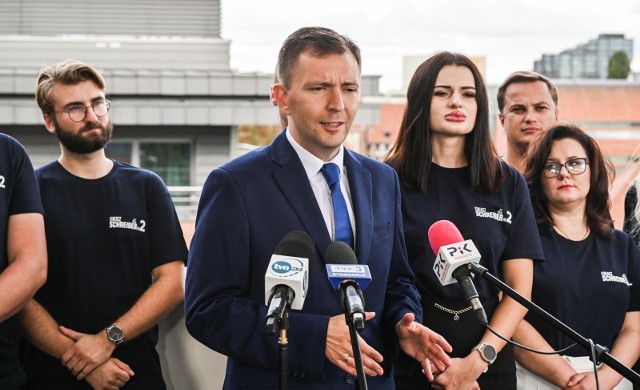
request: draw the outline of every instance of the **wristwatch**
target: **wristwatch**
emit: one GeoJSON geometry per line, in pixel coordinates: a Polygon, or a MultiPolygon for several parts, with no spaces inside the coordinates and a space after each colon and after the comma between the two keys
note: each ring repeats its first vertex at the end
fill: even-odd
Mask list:
{"type": "Polygon", "coordinates": [[[497,353],[495,349],[492,345],[484,343],[481,343],[474,347],[474,350],[477,350],[484,361],[485,361],[490,365],[494,362],[497,356],[497,353]]]}
{"type": "Polygon", "coordinates": [[[124,342],[124,333],[122,329],[118,326],[114,324],[105,329],[108,340],[116,345],[118,345],[124,342]]]}

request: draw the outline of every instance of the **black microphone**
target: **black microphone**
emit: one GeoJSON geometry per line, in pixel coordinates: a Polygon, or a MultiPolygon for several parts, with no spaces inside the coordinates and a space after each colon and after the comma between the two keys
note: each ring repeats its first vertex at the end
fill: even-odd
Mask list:
{"type": "Polygon", "coordinates": [[[282,320],[289,308],[301,311],[308,289],[309,272],[315,261],[315,243],[307,233],[299,231],[295,231],[287,234],[280,242],[274,251],[265,275],[265,303],[268,307],[266,318],[267,324],[267,330],[270,334],[276,332],[276,322],[282,320]]]}
{"type": "Polygon", "coordinates": [[[457,281],[462,290],[466,300],[472,307],[477,317],[483,325],[488,325],[488,320],[485,311],[479,299],[479,295],[472,280],[473,275],[471,273],[468,264],[460,266],[451,274],[457,281]]]}
{"type": "Polygon", "coordinates": [[[370,272],[367,265],[358,264],[355,254],[350,246],[341,241],[337,241],[330,244],[327,248],[325,255],[326,268],[330,282],[338,292],[340,301],[348,321],[352,321],[356,329],[360,331],[364,329],[365,315],[365,306],[362,291],[368,285],[371,280],[370,272]]]}

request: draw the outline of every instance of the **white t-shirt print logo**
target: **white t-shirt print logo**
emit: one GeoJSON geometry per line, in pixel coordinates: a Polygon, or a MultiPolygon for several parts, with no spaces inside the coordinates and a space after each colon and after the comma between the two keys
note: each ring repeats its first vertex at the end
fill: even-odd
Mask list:
{"type": "Polygon", "coordinates": [[[486,208],[474,206],[476,216],[483,218],[489,218],[494,219],[500,222],[505,222],[511,224],[512,222],[512,213],[509,211],[505,211],[504,214],[502,208],[496,212],[491,211],[487,211],[486,208]],[[506,218],[505,216],[506,213],[506,218]]]}
{"type": "Polygon", "coordinates": [[[109,228],[118,228],[136,230],[136,231],[145,232],[146,222],[145,220],[140,220],[138,225],[138,221],[134,218],[131,222],[126,221],[122,221],[122,216],[113,216],[109,218],[109,228]]]}

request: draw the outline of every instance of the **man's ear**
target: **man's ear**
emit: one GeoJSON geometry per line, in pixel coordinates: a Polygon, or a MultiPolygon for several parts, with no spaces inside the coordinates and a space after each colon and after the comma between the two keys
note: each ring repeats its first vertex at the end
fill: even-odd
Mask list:
{"type": "Polygon", "coordinates": [[[500,122],[502,127],[504,128],[504,116],[500,113],[498,113],[498,118],[500,122]]]}
{"type": "Polygon", "coordinates": [[[53,115],[55,115],[55,113],[52,113],[48,114],[43,114],[43,118],[46,129],[51,133],[54,134],[56,129],[55,130],[55,125],[53,115]]]}
{"type": "Polygon", "coordinates": [[[272,86],[271,94],[272,102],[275,101],[277,105],[284,113],[288,115],[290,114],[289,110],[288,101],[288,91],[285,85],[281,83],[277,83],[272,86]]]}

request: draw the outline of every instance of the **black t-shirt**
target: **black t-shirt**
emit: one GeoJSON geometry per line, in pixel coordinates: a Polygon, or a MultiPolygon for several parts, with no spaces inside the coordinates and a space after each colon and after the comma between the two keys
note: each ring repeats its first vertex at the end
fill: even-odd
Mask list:
{"type": "MultiPolygon", "coordinates": [[[[8,267],[7,246],[8,222],[11,215],[30,213],[43,213],[42,206],[32,165],[23,147],[14,139],[0,132],[0,274],[8,267]]],[[[17,346],[19,338],[16,327],[16,320],[13,316],[0,324],[0,377],[6,375],[4,363],[18,362],[18,350],[17,346]]],[[[12,368],[17,365],[13,363],[12,368]]],[[[8,371],[11,367],[7,367],[8,371]]]]}
{"type": "MultiPolygon", "coordinates": [[[[583,241],[571,241],[561,236],[553,229],[541,226],[540,233],[546,260],[545,262],[535,264],[532,298],[535,303],[584,337],[610,349],[621,327],[627,312],[640,310],[640,253],[630,237],[626,233],[616,230],[612,239],[602,238],[593,232],[583,241]]],[[[574,341],[555,329],[547,322],[534,313],[530,312],[525,317],[556,350],[572,345],[574,341]]],[[[571,356],[586,356],[589,352],[580,346],[575,346],[564,354],[571,356]]]]}
{"type": "MultiPolygon", "coordinates": [[[[543,259],[543,255],[526,184],[522,176],[512,168],[502,164],[505,171],[505,179],[498,193],[478,193],[471,187],[471,175],[469,167],[450,169],[431,164],[426,194],[416,190],[402,189],[402,201],[404,229],[409,261],[416,277],[416,282],[422,295],[427,295],[436,300],[453,301],[464,301],[461,288],[455,283],[443,287],[432,269],[436,257],[429,244],[427,233],[430,226],[438,220],[446,219],[456,225],[465,239],[472,239],[482,257],[480,262],[491,274],[502,278],[501,261],[520,258],[543,259]]],[[[496,296],[498,291],[483,280],[474,280],[481,299],[488,299],[496,296]]]]}
{"type": "MultiPolygon", "coordinates": [[[[36,170],[44,206],[49,262],[49,272],[46,284],[37,293],[36,298],[59,324],[80,332],[95,334],[109,325],[131,308],[152,282],[152,269],[168,262],[187,259],[187,249],[171,197],[161,179],[153,173],[115,161],[112,171],[104,177],[96,180],[87,180],[72,175],[56,161],[36,170]]],[[[164,388],[156,347],[157,327],[118,347],[113,355],[128,364],[136,374],[128,383],[127,388],[164,388]]],[[[50,388],[53,382],[59,388],[87,388],[86,382],[77,381],[60,362],[29,345],[25,353],[24,363],[33,388],[50,388]]]]}

